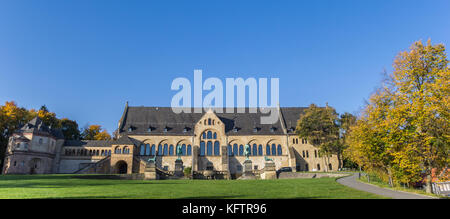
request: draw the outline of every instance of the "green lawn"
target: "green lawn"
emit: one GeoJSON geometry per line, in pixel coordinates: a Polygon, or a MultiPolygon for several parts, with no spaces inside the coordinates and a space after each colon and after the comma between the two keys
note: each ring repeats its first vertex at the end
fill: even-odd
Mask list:
{"type": "Polygon", "coordinates": [[[305,179],[254,180],[160,180],[154,181],[132,180],[94,179],[86,179],[76,178],[76,175],[35,175],[27,176],[7,175],[5,176],[0,176],[0,198],[89,198],[151,198],[158,199],[199,198],[222,198],[229,199],[240,198],[244,199],[251,198],[265,198],[269,199],[286,198],[310,198],[314,199],[329,198],[384,198],[373,194],[355,190],[336,183],[335,178],[305,179]]]}

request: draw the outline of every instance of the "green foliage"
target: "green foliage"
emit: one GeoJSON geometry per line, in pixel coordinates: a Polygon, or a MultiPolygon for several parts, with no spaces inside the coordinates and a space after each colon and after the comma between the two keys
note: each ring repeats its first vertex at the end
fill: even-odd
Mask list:
{"type": "Polygon", "coordinates": [[[346,142],[345,137],[346,137],[350,126],[355,122],[356,117],[349,113],[342,114],[340,119],[334,108],[328,106],[324,107],[318,107],[314,104],[311,104],[300,117],[297,124],[296,131],[300,138],[305,138],[313,145],[319,148],[319,152],[327,157],[331,156],[333,154],[337,154],[339,161],[339,168],[342,167],[341,156],[343,150],[346,146],[346,142]]]}
{"type": "Polygon", "coordinates": [[[186,177],[190,177],[191,175],[192,168],[190,167],[185,167],[183,171],[183,172],[186,177]]]}

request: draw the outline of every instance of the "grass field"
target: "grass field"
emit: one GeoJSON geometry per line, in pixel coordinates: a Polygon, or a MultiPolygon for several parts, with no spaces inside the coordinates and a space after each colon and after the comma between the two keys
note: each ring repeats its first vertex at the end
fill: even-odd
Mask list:
{"type": "Polygon", "coordinates": [[[160,180],[154,181],[132,180],[97,179],[87,179],[77,178],[77,175],[28,175],[24,176],[12,175],[0,176],[0,199],[11,198],[108,198],[145,199],[149,198],[154,199],[179,199],[192,198],[247,199],[251,198],[262,199],[284,199],[303,198],[307,199],[364,198],[383,198],[383,197],[349,188],[336,182],[334,178],[306,179],[253,180],[160,180]]]}

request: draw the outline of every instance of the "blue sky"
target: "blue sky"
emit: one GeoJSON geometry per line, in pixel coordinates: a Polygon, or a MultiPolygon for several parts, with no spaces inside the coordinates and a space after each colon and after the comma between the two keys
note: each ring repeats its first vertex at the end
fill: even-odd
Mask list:
{"type": "Polygon", "coordinates": [[[397,0],[331,1],[181,1],[51,0],[28,1],[18,0],[1,0],[0,8],[0,103],[14,99],[21,107],[38,108],[44,104],[59,117],[66,117],[77,120],[81,127],[87,124],[100,124],[112,133],[116,127],[126,101],[135,106],[169,106],[172,97],[176,92],[170,89],[171,81],[177,77],[186,77],[193,81],[193,69],[203,69],[203,78],[216,77],[224,80],[228,77],[276,77],[280,78],[280,106],[307,106],[312,102],[323,106],[327,102],[339,112],[356,112],[364,105],[364,101],[379,84],[383,70],[392,71],[392,62],[398,52],[408,49],[414,41],[432,39],[432,43],[443,43],[448,46],[450,38],[450,1],[401,1],[397,0]]]}

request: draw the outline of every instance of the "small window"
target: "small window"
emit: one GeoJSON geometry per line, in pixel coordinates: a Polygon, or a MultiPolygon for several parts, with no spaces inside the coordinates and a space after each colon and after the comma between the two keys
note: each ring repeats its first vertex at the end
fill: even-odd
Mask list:
{"type": "Polygon", "coordinates": [[[233,128],[233,132],[235,132],[235,133],[239,130],[236,128],[237,127],[233,128]]]}
{"type": "Polygon", "coordinates": [[[128,130],[128,132],[132,132],[133,131],[132,127],[129,127],[128,130]]]}
{"type": "Polygon", "coordinates": [[[42,144],[43,142],[42,138],[39,139],[39,144],[42,144]]]}
{"type": "Polygon", "coordinates": [[[152,128],[150,126],[147,131],[150,132],[152,131],[152,128]]]}
{"type": "Polygon", "coordinates": [[[164,132],[167,132],[168,130],[168,128],[166,126],[164,129],[164,132]]]}

